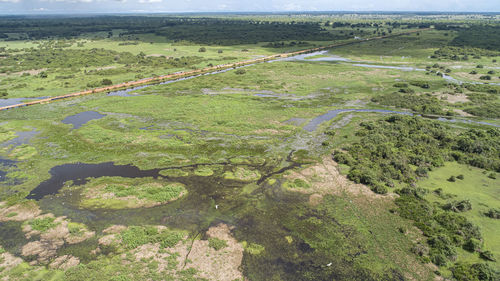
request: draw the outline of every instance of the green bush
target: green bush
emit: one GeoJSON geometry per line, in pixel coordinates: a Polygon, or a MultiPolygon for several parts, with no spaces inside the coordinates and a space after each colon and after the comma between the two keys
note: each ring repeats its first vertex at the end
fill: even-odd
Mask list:
{"type": "Polygon", "coordinates": [[[114,83],[109,79],[104,79],[101,81],[101,85],[108,86],[108,85],[112,85],[114,83]]]}
{"type": "Polygon", "coordinates": [[[488,212],[485,213],[485,215],[491,218],[498,219],[500,219],[500,210],[498,209],[489,209],[488,212]]]}
{"type": "Polygon", "coordinates": [[[450,210],[454,212],[464,212],[468,211],[472,209],[472,206],[470,200],[463,200],[459,201],[455,201],[445,204],[443,207],[444,210],[450,210]]]}
{"type": "Polygon", "coordinates": [[[471,238],[464,243],[463,248],[468,251],[471,252],[479,252],[481,249],[481,241],[480,241],[477,239],[471,238]]]}
{"type": "Polygon", "coordinates": [[[461,281],[492,281],[497,280],[498,274],[494,273],[492,269],[486,264],[482,263],[471,264],[461,263],[457,263],[452,269],[453,276],[456,280],[461,281]]]}
{"type": "Polygon", "coordinates": [[[428,89],[430,88],[430,84],[428,82],[424,81],[414,81],[410,82],[411,85],[419,87],[424,89],[428,89]]]}
{"type": "Polygon", "coordinates": [[[244,69],[240,69],[242,68],[238,69],[235,71],[235,74],[240,75],[242,75],[246,73],[246,70],[244,69]]]}
{"type": "Polygon", "coordinates": [[[481,251],[480,254],[480,258],[485,259],[483,260],[491,261],[495,262],[496,260],[492,252],[490,251],[481,251]]]}

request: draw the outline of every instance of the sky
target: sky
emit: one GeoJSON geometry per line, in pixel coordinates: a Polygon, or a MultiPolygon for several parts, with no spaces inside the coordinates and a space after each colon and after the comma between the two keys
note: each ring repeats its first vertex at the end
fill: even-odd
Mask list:
{"type": "Polygon", "coordinates": [[[434,11],[457,12],[500,12],[500,0],[347,0],[257,0],[247,1],[225,0],[0,0],[0,14],[49,14],[58,13],[71,14],[94,13],[165,13],[188,12],[250,12],[305,11],[434,11]]]}

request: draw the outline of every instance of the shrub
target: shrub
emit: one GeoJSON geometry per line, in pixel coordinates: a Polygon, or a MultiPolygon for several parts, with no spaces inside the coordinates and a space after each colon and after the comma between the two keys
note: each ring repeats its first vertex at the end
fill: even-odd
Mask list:
{"type": "Polygon", "coordinates": [[[404,93],[415,93],[415,91],[413,89],[409,88],[401,88],[400,87],[399,92],[404,93]]]}
{"type": "Polygon", "coordinates": [[[240,75],[242,75],[246,73],[246,71],[247,70],[243,69],[239,68],[241,69],[237,69],[235,73],[235,74],[240,75]]]}
{"type": "Polygon", "coordinates": [[[114,83],[109,79],[104,79],[101,81],[101,85],[108,86],[108,85],[112,85],[114,83]]]}
{"type": "Polygon", "coordinates": [[[407,88],[408,86],[408,84],[403,82],[397,82],[399,83],[395,83],[393,86],[397,88],[407,88]]]}
{"type": "Polygon", "coordinates": [[[459,281],[473,281],[477,280],[484,281],[492,281],[496,279],[495,275],[496,275],[488,265],[483,263],[469,264],[461,263],[457,263],[452,269],[453,277],[459,281]]]}
{"type": "Polygon", "coordinates": [[[462,180],[464,179],[464,175],[462,174],[459,175],[455,178],[462,180]]]}
{"type": "Polygon", "coordinates": [[[455,182],[456,180],[455,176],[450,176],[447,180],[450,182],[455,182]]]}
{"type": "Polygon", "coordinates": [[[218,238],[212,237],[208,239],[209,245],[209,246],[217,251],[224,248],[228,246],[226,241],[218,238]]]}
{"type": "Polygon", "coordinates": [[[467,241],[463,246],[464,249],[470,252],[479,252],[481,249],[481,243],[479,240],[472,238],[468,240],[467,241]]]}
{"type": "Polygon", "coordinates": [[[468,74],[473,74],[473,75],[477,74],[477,71],[473,70],[468,74]]]}
{"type": "Polygon", "coordinates": [[[379,194],[387,194],[388,190],[387,187],[381,184],[374,184],[376,185],[372,185],[371,190],[376,193],[379,194]]]}
{"type": "Polygon", "coordinates": [[[425,81],[413,81],[409,83],[411,84],[411,85],[419,87],[425,89],[429,89],[430,87],[429,83],[425,81]]]}
{"type": "Polygon", "coordinates": [[[199,48],[198,52],[206,52],[206,48],[204,47],[200,47],[202,48],[199,48]]]}
{"type": "Polygon", "coordinates": [[[465,212],[471,210],[472,208],[471,202],[468,200],[464,200],[460,201],[455,201],[445,204],[443,207],[444,210],[450,210],[454,212],[465,212]]]}
{"type": "Polygon", "coordinates": [[[496,261],[496,260],[492,252],[490,251],[481,251],[480,254],[480,258],[484,259],[485,260],[492,261],[496,261]]]}
{"type": "Polygon", "coordinates": [[[479,79],[484,80],[491,80],[491,76],[489,75],[482,75],[484,76],[480,76],[479,79]]]}
{"type": "Polygon", "coordinates": [[[485,213],[485,215],[491,218],[496,219],[500,219],[500,210],[498,209],[489,209],[488,212],[485,213]]]}

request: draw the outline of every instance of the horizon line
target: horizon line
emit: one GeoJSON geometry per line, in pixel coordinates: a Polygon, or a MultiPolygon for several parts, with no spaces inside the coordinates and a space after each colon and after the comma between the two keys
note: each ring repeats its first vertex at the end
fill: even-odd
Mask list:
{"type": "Polygon", "coordinates": [[[500,11],[431,11],[433,10],[425,11],[417,11],[407,10],[403,11],[379,10],[335,10],[313,11],[304,10],[290,11],[277,10],[275,11],[159,11],[136,11],[114,12],[79,12],[55,11],[49,11],[45,12],[41,11],[25,12],[18,12],[4,13],[0,12],[0,17],[9,16],[21,16],[25,15],[30,16],[66,15],[122,15],[126,14],[133,15],[161,15],[190,14],[275,14],[279,15],[294,14],[319,14],[323,13],[340,14],[409,14],[476,14],[487,14],[500,15],[500,11]]]}

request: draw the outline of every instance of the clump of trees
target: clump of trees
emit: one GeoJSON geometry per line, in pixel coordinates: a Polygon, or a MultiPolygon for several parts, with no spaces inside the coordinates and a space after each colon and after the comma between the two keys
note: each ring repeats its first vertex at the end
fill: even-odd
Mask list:
{"type": "Polygon", "coordinates": [[[490,50],[486,50],[481,48],[465,47],[461,46],[459,47],[449,46],[445,46],[435,51],[431,58],[444,59],[452,60],[457,61],[467,61],[471,58],[479,58],[482,56],[490,57],[494,57],[500,55],[500,51],[490,50]]]}
{"type": "Polygon", "coordinates": [[[359,140],[341,150],[334,151],[334,158],[337,162],[351,166],[347,177],[355,182],[369,185],[377,192],[384,193],[388,187],[394,186],[394,182],[400,182],[410,184],[415,183],[417,179],[425,176],[428,170],[443,165],[445,161],[450,161],[454,160],[481,168],[500,171],[500,129],[492,128],[487,130],[469,129],[458,133],[442,123],[418,117],[394,115],[376,121],[364,122],[360,123],[360,129],[355,133],[359,140]]]}

